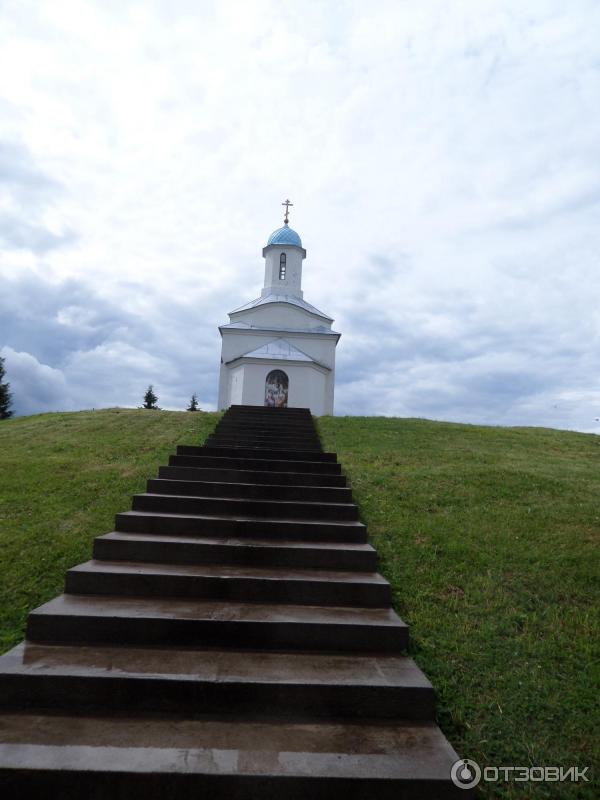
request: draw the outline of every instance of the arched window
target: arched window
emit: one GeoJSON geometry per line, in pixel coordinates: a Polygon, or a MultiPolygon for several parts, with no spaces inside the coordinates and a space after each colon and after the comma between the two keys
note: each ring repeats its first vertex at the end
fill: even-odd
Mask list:
{"type": "Polygon", "coordinates": [[[279,276],[279,280],[284,280],[286,276],[286,254],[281,252],[280,259],[279,276]]]}
{"type": "Polygon", "coordinates": [[[265,398],[264,405],[270,407],[278,407],[283,408],[287,407],[289,382],[287,374],[281,370],[273,370],[266,376],[265,391],[265,398]]]}

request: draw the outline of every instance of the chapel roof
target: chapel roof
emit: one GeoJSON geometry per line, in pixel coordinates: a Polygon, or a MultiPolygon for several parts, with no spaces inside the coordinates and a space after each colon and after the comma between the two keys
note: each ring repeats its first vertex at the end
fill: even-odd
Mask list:
{"type": "Polygon", "coordinates": [[[301,239],[298,233],[289,227],[287,221],[284,226],[274,231],[270,236],[267,243],[267,247],[271,245],[290,245],[300,247],[302,247],[301,239]]]}
{"type": "Polygon", "coordinates": [[[272,303],[286,303],[294,305],[333,323],[333,319],[329,317],[312,305],[297,296],[289,294],[270,294],[255,299],[233,310],[230,314],[234,314],[264,305],[272,303]]]}

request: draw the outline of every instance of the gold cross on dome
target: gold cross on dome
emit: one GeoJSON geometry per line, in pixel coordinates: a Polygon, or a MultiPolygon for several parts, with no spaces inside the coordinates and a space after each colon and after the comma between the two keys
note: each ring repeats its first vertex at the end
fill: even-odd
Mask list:
{"type": "Polygon", "coordinates": [[[289,207],[294,205],[288,200],[290,199],[287,199],[281,204],[286,207],[284,222],[286,224],[288,224],[289,220],[289,207]]]}

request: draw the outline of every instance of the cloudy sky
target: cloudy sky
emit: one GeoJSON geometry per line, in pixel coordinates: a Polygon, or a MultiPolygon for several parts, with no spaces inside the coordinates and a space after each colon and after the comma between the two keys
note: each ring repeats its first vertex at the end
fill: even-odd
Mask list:
{"type": "Polygon", "coordinates": [[[0,2],[0,345],[18,414],[140,404],[146,385],[153,383],[162,408],[183,408],[195,391],[204,409],[215,409],[220,342],[217,327],[232,309],[259,295],[263,277],[262,249],[270,232],[281,224],[281,201],[288,195],[295,203],[291,220],[308,251],[304,272],[305,298],[331,316],[342,336],[338,350],[336,413],[411,416],[490,424],[542,425],[600,432],[600,4],[595,0],[391,0],[319,0],[312,2],[157,0],[0,2]]]}

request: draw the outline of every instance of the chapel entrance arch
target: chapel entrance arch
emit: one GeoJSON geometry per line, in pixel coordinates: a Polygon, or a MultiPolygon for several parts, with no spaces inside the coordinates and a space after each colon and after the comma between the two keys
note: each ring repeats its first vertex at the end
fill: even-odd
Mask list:
{"type": "Polygon", "coordinates": [[[288,396],[289,380],[287,374],[281,370],[273,370],[267,375],[265,385],[265,396],[264,405],[268,407],[273,407],[286,408],[288,403],[288,396]]]}

